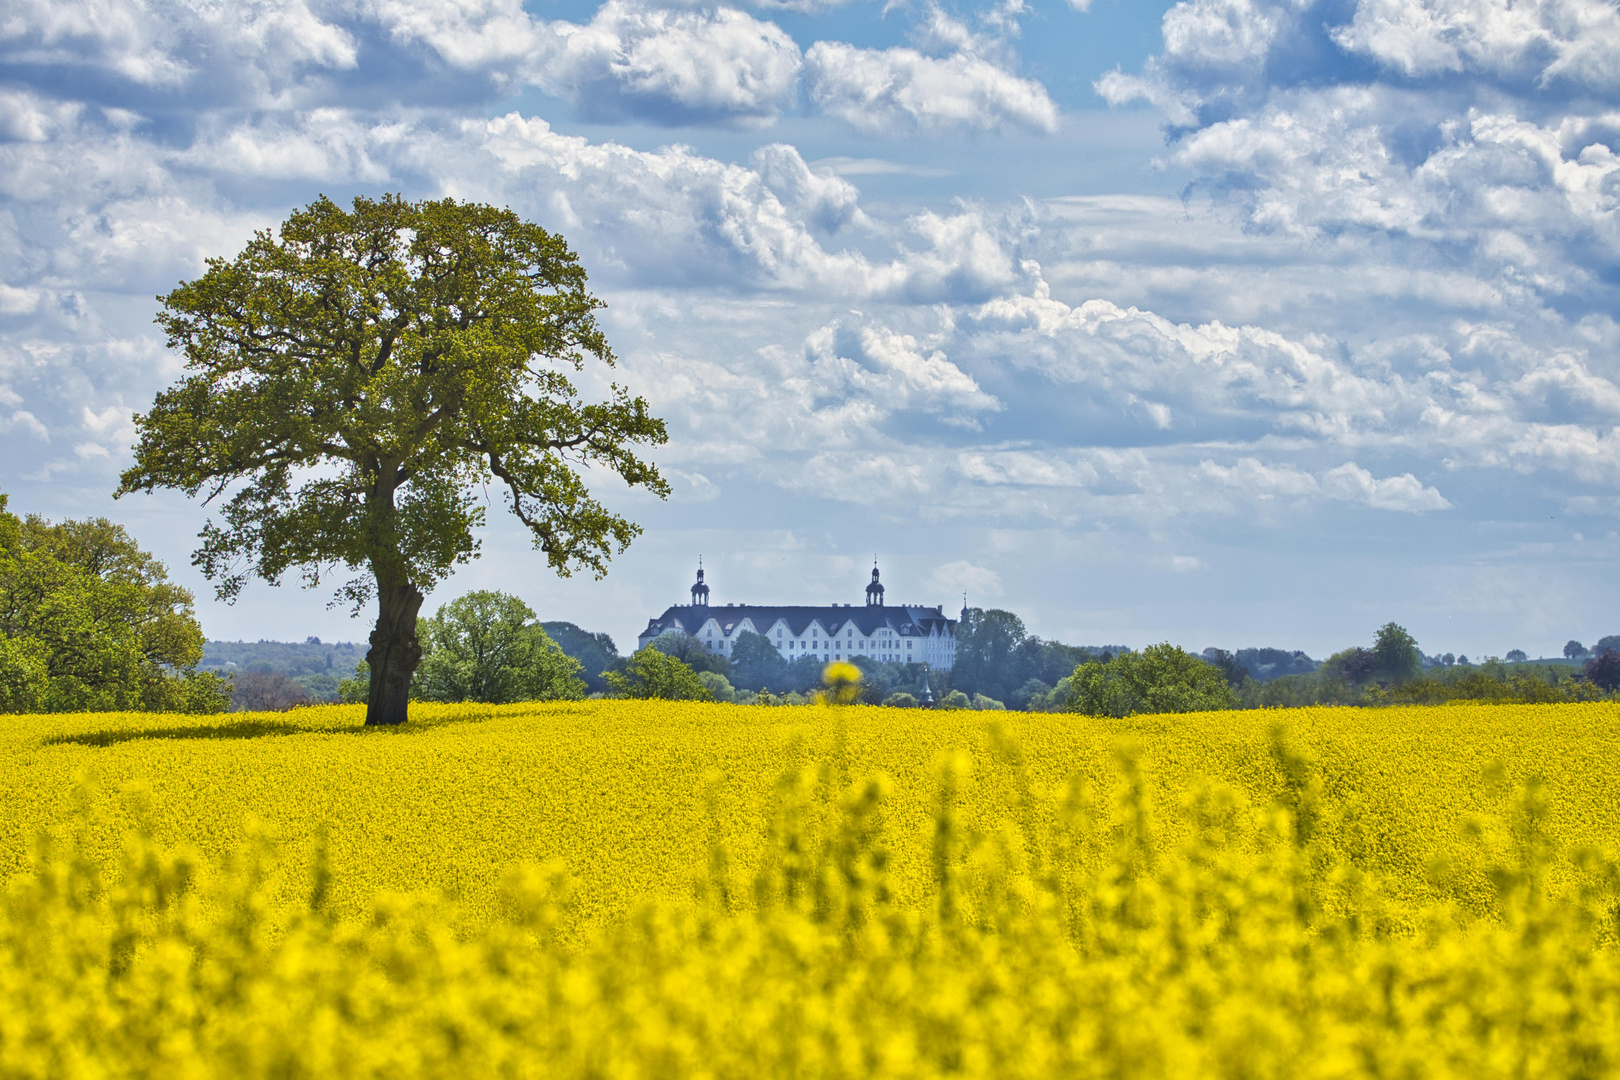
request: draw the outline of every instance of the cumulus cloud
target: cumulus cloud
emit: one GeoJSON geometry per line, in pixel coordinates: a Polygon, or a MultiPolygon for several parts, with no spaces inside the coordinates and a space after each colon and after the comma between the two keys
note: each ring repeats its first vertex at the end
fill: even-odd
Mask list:
{"type": "Polygon", "coordinates": [[[1467,253],[1472,271],[1502,294],[1547,303],[1603,306],[1620,253],[1620,118],[1611,105],[1620,70],[1620,12],[1604,0],[1359,0],[1348,6],[1320,0],[1188,0],[1165,14],[1163,51],[1138,76],[1115,71],[1097,84],[1098,91],[1115,103],[1143,97],[1161,108],[1172,125],[1172,161],[1203,175],[1203,189],[1241,209],[1253,227],[1335,239],[1368,231],[1413,244],[1412,258],[1438,262],[1467,253]]]}
{"type": "Polygon", "coordinates": [[[592,119],[640,118],[670,124],[711,121],[768,122],[784,107],[792,104],[803,60],[796,44],[779,26],[731,8],[676,10],[643,7],[620,0],[607,0],[587,25],[557,22],[546,25],[530,65],[531,80],[547,92],[572,100],[592,119]]]}
{"type": "Polygon", "coordinates": [[[1019,77],[995,63],[965,51],[934,58],[912,48],[865,49],[838,42],[819,41],[805,53],[807,91],[818,109],[844,120],[862,131],[878,134],[966,129],[986,130],[1016,128],[1045,132],[1057,129],[1057,110],[1041,83],[1019,77]]]}
{"type": "Polygon", "coordinates": [[[204,82],[217,89],[227,85],[260,96],[282,92],[304,72],[314,69],[344,70],[356,66],[357,42],[348,30],[319,16],[302,0],[280,0],[259,4],[209,4],[170,0],[142,3],[135,0],[16,0],[0,16],[0,56],[10,63],[96,72],[140,87],[177,89],[204,82]]]}
{"type": "Polygon", "coordinates": [[[1228,467],[1206,460],[1200,464],[1199,473],[1212,482],[1241,492],[1250,499],[1264,502],[1277,499],[1304,500],[1320,495],[1336,500],[1360,504],[1377,509],[1418,513],[1426,511],[1448,509],[1451,505],[1436,488],[1424,485],[1410,473],[1380,478],[1351,461],[1315,474],[1296,466],[1267,464],[1246,456],[1228,467]]]}
{"type": "Polygon", "coordinates": [[[1331,36],[1342,47],[1375,60],[1379,65],[1403,76],[1418,78],[1462,72],[1475,72],[1523,84],[1547,84],[1564,80],[1590,90],[1611,90],[1620,85],[1620,12],[1602,0],[1540,0],[1508,4],[1483,0],[1361,0],[1349,24],[1335,27],[1331,36]]]}
{"type": "Polygon", "coordinates": [[[1425,486],[1410,473],[1383,478],[1375,478],[1370,471],[1350,462],[1326,472],[1321,479],[1323,490],[1332,497],[1353,502],[1360,502],[1375,508],[1411,512],[1447,509],[1452,505],[1433,487],[1425,486]]]}
{"type": "MultiPolygon", "coordinates": [[[[990,529],[1118,530],[1118,546],[1151,551],[1155,573],[1209,564],[1196,552],[1210,515],[1224,531],[1315,515],[1407,528],[1435,513],[1469,514],[1515,481],[1576,507],[1610,508],[1620,461],[1620,325],[1614,320],[1619,121],[1612,106],[1610,7],[1581,3],[1187,0],[1166,15],[1164,52],[1141,71],[1104,80],[1105,94],[1152,97],[1172,121],[1168,163],[1200,177],[1184,198],[946,199],[905,177],[949,175],[858,140],[810,163],[788,138],[712,137],[723,153],[568,135],[508,95],[534,84],[599,118],[749,127],[808,106],[876,134],[1053,129],[1058,113],[1041,85],[1020,75],[1012,44],[1024,6],[1009,0],[970,25],[925,7],[905,48],[875,50],[829,41],[799,49],[761,10],[612,1],[579,22],[545,21],[514,0],[386,0],[207,8],[170,3],[24,4],[0,12],[0,57],[50,74],[0,95],[0,452],[104,483],[128,449],[128,411],[179,372],[150,325],[152,298],[320,192],[395,190],[496,202],[565,235],[587,265],[627,381],[650,397],[675,437],[660,453],[683,499],[724,508],[773,487],[790,515],[811,496],[860,505],[862,522],[959,519],[952,546],[990,529]]],[[[962,569],[1016,568],[977,554],[962,569]]]]}
{"type": "Polygon", "coordinates": [[[935,567],[926,580],[926,587],[933,591],[949,595],[966,593],[969,603],[981,602],[986,599],[996,599],[1005,595],[1001,575],[992,569],[978,565],[966,560],[954,560],[935,567]]]}
{"type": "Polygon", "coordinates": [[[857,390],[878,409],[888,411],[915,408],[964,426],[977,427],[977,414],[1000,407],[995,398],[983,392],[975,380],[949,361],[943,351],[919,345],[917,338],[874,325],[853,327],[839,323],[820,328],[805,341],[805,354],[816,377],[815,396],[823,396],[835,384],[845,398],[850,390],[857,390]]]}

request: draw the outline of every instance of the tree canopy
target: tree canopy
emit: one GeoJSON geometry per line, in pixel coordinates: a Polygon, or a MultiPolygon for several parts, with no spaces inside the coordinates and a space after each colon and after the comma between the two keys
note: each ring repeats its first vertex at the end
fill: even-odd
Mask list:
{"type": "Polygon", "coordinates": [[[423,700],[503,703],[520,701],[580,699],[585,695],[586,685],[578,676],[582,664],[564,652],[537,623],[535,613],[517,597],[497,591],[478,590],[448,602],[433,615],[422,620],[424,657],[413,682],[413,695],[423,700]]]}
{"type": "Polygon", "coordinates": [[[231,600],[251,575],[275,582],[294,569],[312,587],[341,568],[352,576],[336,592],[358,609],[375,598],[379,614],[367,657],[371,673],[367,723],[404,722],[411,678],[422,655],[415,624],[425,591],[478,552],[473,529],[483,522],[485,484],[495,484],[553,570],[564,576],[582,567],[600,576],[640,529],[593,498],[580,472],[588,466],[666,496],[667,483],[634,449],[666,441],[665,425],[623,387],[610,383],[603,401],[587,401],[569,377],[591,359],[610,367],[615,360],[594,314],[603,304],[587,291],[585,272],[562,239],[506,210],[448,199],[413,203],[391,194],[378,200],[357,197],[350,212],[324,197],[291,215],[276,234],[260,231],[234,260],[211,259],[206,274],[164,295],[158,321],[189,372],[138,417],[135,463],[122,477],[119,494],[165,486],[224,500],[218,520],[208,522],[193,560],[231,600]]]}
{"type": "Polygon", "coordinates": [[[751,631],[742,631],[731,649],[730,661],[733,668],[734,685],[754,690],[770,690],[783,691],[789,689],[787,675],[788,663],[775,646],[765,637],[751,631]]]}
{"type": "Polygon", "coordinates": [[[1028,634],[1022,619],[1013,612],[997,609],[969,608],[965,619],[958,625],[956,658],[950,671],[951,685],[969,694],[979,694],[1023,707],[1037,692],[1043,692],[1072,672],[1076,665],[1093,657],[1095,650],[1061,644],[1028,634]]]}
{"type": "Polygon", "coordinates": [[[544,621],[539,625],[562,650],[581,663],[580,677],[585,681],[588,690],[592,692],[606,692],[607,686],[603,673],[610,669],[617,669],[623,662],[613,638],[605,632],[589,632],[568,621],[544,621]]]}
{"type": "Polygon", "coordinates": [[[1070,685],[1070,709],[1087,714],[1120,717],[1137,714],[1207,711],[1236,708],[1239,702],[1220,669],[1167,642],[1133,653],[1124,653],[1105,663],[1089,662],[1076,667],[1070,685]]]}
{"type": "Polygon", "coordinates": [[[649,645],[633,654],[629,659],[623,672],[607,672],[605,676],[608,683],[610,696],[621,698],[712,701],[713,694],[689,665],[649,645]]]}
{"type": "Polygon", "coordinates": [[[138,546],[123,527],[101,518],[53,524],[33,514],[22,520],[7,511],[7,497],[0,493],[0,712],[107,710],[219,712],[227,705],[228,684],[214,675],[195,671],[203,650],[203,636],[193,610],[191,593],[168,580],[165,566],[138,546]]]}
{"type": "Polygon", "coordinates": [[[1373,661],[1373,676],[1383,682],[1396,685],[1411,681],[1421,675],[1423,659],[1415,638],[1401,626],[1393,622],[1388,622],[1378,630],[1372,651],[1373,661]]]}

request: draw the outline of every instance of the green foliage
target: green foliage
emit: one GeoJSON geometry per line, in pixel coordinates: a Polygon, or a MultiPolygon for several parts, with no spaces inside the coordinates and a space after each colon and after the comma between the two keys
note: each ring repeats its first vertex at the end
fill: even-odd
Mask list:
{"type": "Polygon", "coordinates": [[[659,635],[646,646],[678,660],[696,672],[711,671],[729,678],[733,673],[732,664],[724,654],[707,648],[703,641],[690,634],[677,630],[672,630],[659,635]]]}
{"type": "Polygon", "coordinates": [[[235,678],[244,673],[272,673],[284,675],[297,682],[311,700],[328,701],[337,700],[339,683],[365,650],[352,642],[324,642],[312,637],[302,642],[207,640],[199,669],[235,678]]]}
{"type": "Polygon", "coordinates": [[[1373,676],[1381,682],[1392,685],[1398,685],[1416,678],[1422,673],[1422,655],[1414,637],[1398,624],[1390,621],[1378,630],[1372,651],[1373,659],[1373,676]]]}
{"type": "Polygon", "coordinates": [[[1076,667],[1070,687],[1070,710],[1093,715],[1121,717],[1137,714],[1195,712],[1237,708],[1239,703],[1221,670],[1167,642],[1133,653],[1124,653],[1105,663],[1091,662],[1076,667]]]}
{"type": "Polygon", "coordinates": [[[718,702],[733,703],[738,700],[737,692],[730,682],[724,676],[712,671],[698,672],[698,680],[710,694],[710,699],[718,702]]]}
{"type": "Polygon", "coordinates": [[[204,643],[189,592],[169,581],[165,566],[138,547],[123,527],[101,518],[52,524],[35,515],[22,520],[6,511],[6,497],[0,494],[0,712],[141,710],[214,713],[225,709],[229,684],[215,675],[196,671],[204,643]]]}
{"type": "Polygon", "coordinates": [[[1079,665],[1105,650],[1065,645],[1028,634],[1020,617],[1006,610],[971,608],[958,627],[956,659],[949,674],[951,685],[969,695],[981,694],[1026,708],[1029,697],[1021,692],[1032,680],[1049,688],[1079,665]]]}
{"type": "Polygon", "coordinates": [[[604,632],[589,632],[568,621],[545,621],[539,625],[557,644],[562,650],[581,663],[580,676],[585,682],[589,691],[598,693],[606,691],[606,682],[601,673],[623,664],[613,637],[604,632]]]}
{"type": "Polygon", "coordinates": [[[579,677],[580,662],[564,653],[536,622],[534,612],[518,598],[502,592],[475,590],[442,606],[435,615],[422,620],[424,658],[413,683],[413,696],[421,700],[502,703],[519,701],[580,699],[587,687],[579,677]]]}
{"type": "Polygon", "coordinates": [[[1366,705],[1437,704],[1458,701],[1528,704],[1608,700],[1612,695],[1596,682],[1551,668],[1509,671],[1501,664],[1459,669],[1431,671],[1430,675],[1390,688],[1370,688],[1357,703],[1366,705]]]}
{"type": "Polygon", "coordinates": [[[649,645],[631,655],[623,672],[607,672],[605,676],[611,697],[622,698],[707,701],[714,697],[710,690],[688,664],[649,645]]]}
{"type": "Polygon", "coordinates": [[[958,690],[953,690],[941,698],[936,707],[943,710],[963,710],[972,708],[972,703],[966,694],[958,690]]]}
{"type": "Polygon", "coordinates": [[[969,692],[983,691],[1003,698],[1010,695],[1024,680],[1015,669],[1014,655],[1028,636],[1022,620],[1012,612],[996,609],[986,610],[973,608],[958,625],[956,656],[951,670],[953,684],[969,692]]]}
{"type": "Polygon", "coordinates": [[[885,698],[881,704],[886,707],[903,708],[915,708],[919,706],[918,699],[910,693],[904,692],[896,692],[885,698]]]}
{"type": "Polygon", "coordinates": [[[122,477],[118,494],[166,486],[214,498],[233,490],[193,558],[226,599],[235,597],[251,574],[275,583],[293,569],[312,587],[342,566],[354,576],[337,591],[357,608],[376,596],[380,613],[368,656],[373,672],[368,723],[403,723],[409,682],[421,654],[414,627],[424,591],[475,554],[487,483],[504,484],[507,505],[559,575],[584,567],[600,576],[640,529],[590,496],[582,472],[594,468],[663,496],[668,484],[632,448],[666,441],[665,425],[616,383],[603,403],[585,401],[568,376],[590,357],[611,367],[613,356],[594,316],[601,303],[587,291],[585,273],[563,240],[503,209],[446,199],[413,203],[389,194],[378,200],[357,197],[350,213],[324,197],[294,214],[275,233],[260,231],[235,260],[211,259],[206,274],[164,295],[158,320],[171,347],[184,353],[188,374],[137,418],[136,462],[122,477]]]}
{"type": "Polygon", "coordinates": [[[364,703],[369,699],[370,676],[369,665],[362,660],[356,664],[353,677],[341,679],[338,685],[337,698],[339,702],[353,704],[364,703]]]}
{"type": "Polygon", "coordinates": [[[776,647],[767,638],[751,631],[744,631],[738,635],[731,651],[730,661],[733,671],[733,680],[737,686],[755,690],[771,688],[782,690],[787,688],[786,676],[788,664],[776,647]]]}

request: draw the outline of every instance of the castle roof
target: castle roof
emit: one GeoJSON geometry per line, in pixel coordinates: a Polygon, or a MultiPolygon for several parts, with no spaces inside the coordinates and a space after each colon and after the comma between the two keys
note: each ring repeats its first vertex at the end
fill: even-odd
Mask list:
{"type": "Polygon", "coordinates": [[[870,636],[880,628],[891,628],[901,636],[925,636],[931,631],[949,633],[956,623],[944,615],[942,608],[910,605],[857,607],[849,605],[803,606],[758,605],[728,605],[717,607],[690,604],[671,606],[660,616],[650,620],[642,638],[677,629],[693,634],[712,618],[726,633],[732,633],[746,618],[757,633],[765,634],[780,621],[796,636],[804,633],[813,621],[830,634],[852,625],[861,636],[870,636]]]}

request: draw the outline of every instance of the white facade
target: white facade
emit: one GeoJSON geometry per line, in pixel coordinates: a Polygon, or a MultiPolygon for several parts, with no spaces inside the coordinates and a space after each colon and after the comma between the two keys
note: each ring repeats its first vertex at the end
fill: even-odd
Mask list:
{"type": "Polygon", "coordinates": [[[934,670],[948,670],[954,665],[957,621],[945,616],[942,608],[911,605],[886,606],[875,568],[866,605],[791,606],[730,604],[711,608],[700,568],[691,604],[674,606],[650,622],[638,639],[639,647],[668,631],[683,631],[698,639],[710,651],[729,656],[742,633],[751,632],[767,639],[788,663],[810,655],[827,662],[865,656],[880,662],[928,664],[934,670]]]}

